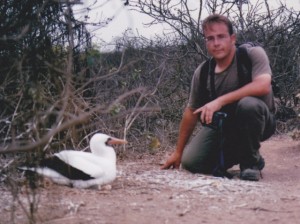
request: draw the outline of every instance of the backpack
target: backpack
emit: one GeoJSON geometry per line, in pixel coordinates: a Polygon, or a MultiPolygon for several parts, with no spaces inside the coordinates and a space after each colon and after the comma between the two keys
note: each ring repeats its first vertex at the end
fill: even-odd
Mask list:
{"type": "MultiPolygon", "coordinates": [[[[216,99],[216,95],[214,81],[214,71],[216,64],[215,60],[213,58],[209,58],[204,64],[201,69],[200,74],[200,89],[202,96],[206,96],[201,100],[203,100],[202,105],[203,105],[210,101],[214,99],[216,99]],[[210,85],[211,91],[210,94],[207,88],[206,89],[207,81],[208,77],[210,77],[210,85]]],[[[252,63],[247,51],[247,49],[238,45],[236,49],[237,59],[237,70],[238,74],[239,86],[241,87],[252,81],[252,63]]],[[[273,93],[274,95],[278,94],[279,90],[280,89],[272,77],[272,82],[271,82],[273,93]]],[[[248,42],[246,43],[250,45],[250,47],[261,46],[259,43],[253,42],[248,42]]]]}

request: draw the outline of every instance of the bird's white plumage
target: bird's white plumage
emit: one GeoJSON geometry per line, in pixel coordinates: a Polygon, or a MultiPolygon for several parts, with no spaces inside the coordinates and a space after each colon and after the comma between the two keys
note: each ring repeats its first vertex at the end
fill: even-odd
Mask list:
{"type": "MultiPolygon", "coordinates": [[[[103,134],[97,133],[91,138],[90,142],[90,146],[91,152],[86,152],[70,150],[65,150],[55,154],[59,159],[63,161],[71,167],[75,168],[94,178],[89,180],[71,179],[62,175],[58,172],[53,169],[47,167],[29,168],[22,168],[20,169],[34,171],[40,174],[49,178],[54,182],[60,184],[67,185],[71,185],[78,188],[86,188],[90,187],[94,185],[100,185],[107,184],[113,181],[116,177],[116,154],[113,148],[106,143],[113,137],[103,134]]],[[[127,142],[119,139],[114,139],[116,144],[123,144],[127,142]]]]}
{"type": "Polygon", "coordinates": [[[54,155],[58,157],[66,163],[73,167],[74,167],[93,177],[98,178],[108,173],[108,169],[111,169],[110,170],[114,168],[115,160],[114,161],[107,158],[102,158],[104,157],[97,156],[91,153],[78,151],[66,150],[68,151],[63,151],[54,155]]]}

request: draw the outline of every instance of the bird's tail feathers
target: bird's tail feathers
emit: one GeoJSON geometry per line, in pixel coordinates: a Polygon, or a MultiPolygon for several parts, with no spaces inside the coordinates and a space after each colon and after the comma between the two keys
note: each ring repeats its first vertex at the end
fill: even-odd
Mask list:
{"type": "Polygon", "coordinates": [[[16,168],[21,171],[25,171],[28,172],[26,171],[33,172],[37,172],[37,168],[33,167],[21,166],[16,168]]]}

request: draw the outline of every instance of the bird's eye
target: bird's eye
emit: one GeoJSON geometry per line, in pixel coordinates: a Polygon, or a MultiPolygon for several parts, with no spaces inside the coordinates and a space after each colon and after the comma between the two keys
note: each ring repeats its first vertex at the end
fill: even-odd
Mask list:
{"type": "Polygon", "coordinates": [[[111,144],[109,142],[113,139],[110,138],[109,137],[105,143],[105,145],[109,146],[111,144]]]}

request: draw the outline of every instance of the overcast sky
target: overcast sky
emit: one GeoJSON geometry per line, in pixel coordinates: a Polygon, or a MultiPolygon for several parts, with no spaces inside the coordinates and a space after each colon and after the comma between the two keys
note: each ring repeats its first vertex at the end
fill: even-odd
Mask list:
{"type": "MultiPolygon", "coordinates": [[[[114,20],[109,23],[106,27],[99,28],[90,26],[89,29],[94,37],[93,41],[99,44],[101,39],[107,42],[111,41],[116,37],[121,36],[126,30],[131,29],[134,34],[140,33],[138,34],[149,38],[157,34],[161,34],[163,29],[167,29],[167,26],[159,25],[148,27],[143,24],[151,21],[151,18],[146,15],[128,10],[129,8],[124,6],[124,0],[85,0],[83,5],[79,6],[83,8],[89,7],[92,9],[88,12],[89,20],[90,22],[94,22],[103,21],[103,19],[115,16],[114,20]],[[96,2],[96,5],[91,3],[96,2]]],[[[294,8],[295,10],[300,11],[300,0],[286,0],[286,4],[294,8]]],[[[198,0],[189,0],[188,2],[192,8],[196,8],[198,0]]],[[[275,5],[280,1],[278,0],[269,0],[269,4],[271,7],[275,5]]],[[[258,0],[251,0],[256,2],[258,0]]],[[[76,8],[75,12],[78,11],[76,8]]]]}
{"type": "MultiPolygon", "coordinates": [[[[107,42],[113,40],[113,38],[121,36],[125,31],[130,29],[134,34],[138,33],[143,36],[150,37],[158,33],[162,33],[162,31],[165,27],[162,25],[151,26],[151,28],[143,25],[151,21],[150,17],[144,14],[132,11],[131,11],[126,7],[124,5],[125,0],[87,0],[81,7],[85,8],[90,6],[92,2],[97,1],[97,5],[92,5],[92,9],[88,14],[89,18],[89,22],[96,22],[104,20],[106,18],[114,17],[114,19],[105,27],[100,28],[89,26],[89,30],[95,35],[94,41],[96,39],[101,39],[107,42]]],[[[75,12],[79,10],[74,10],[75,12]]]]}

